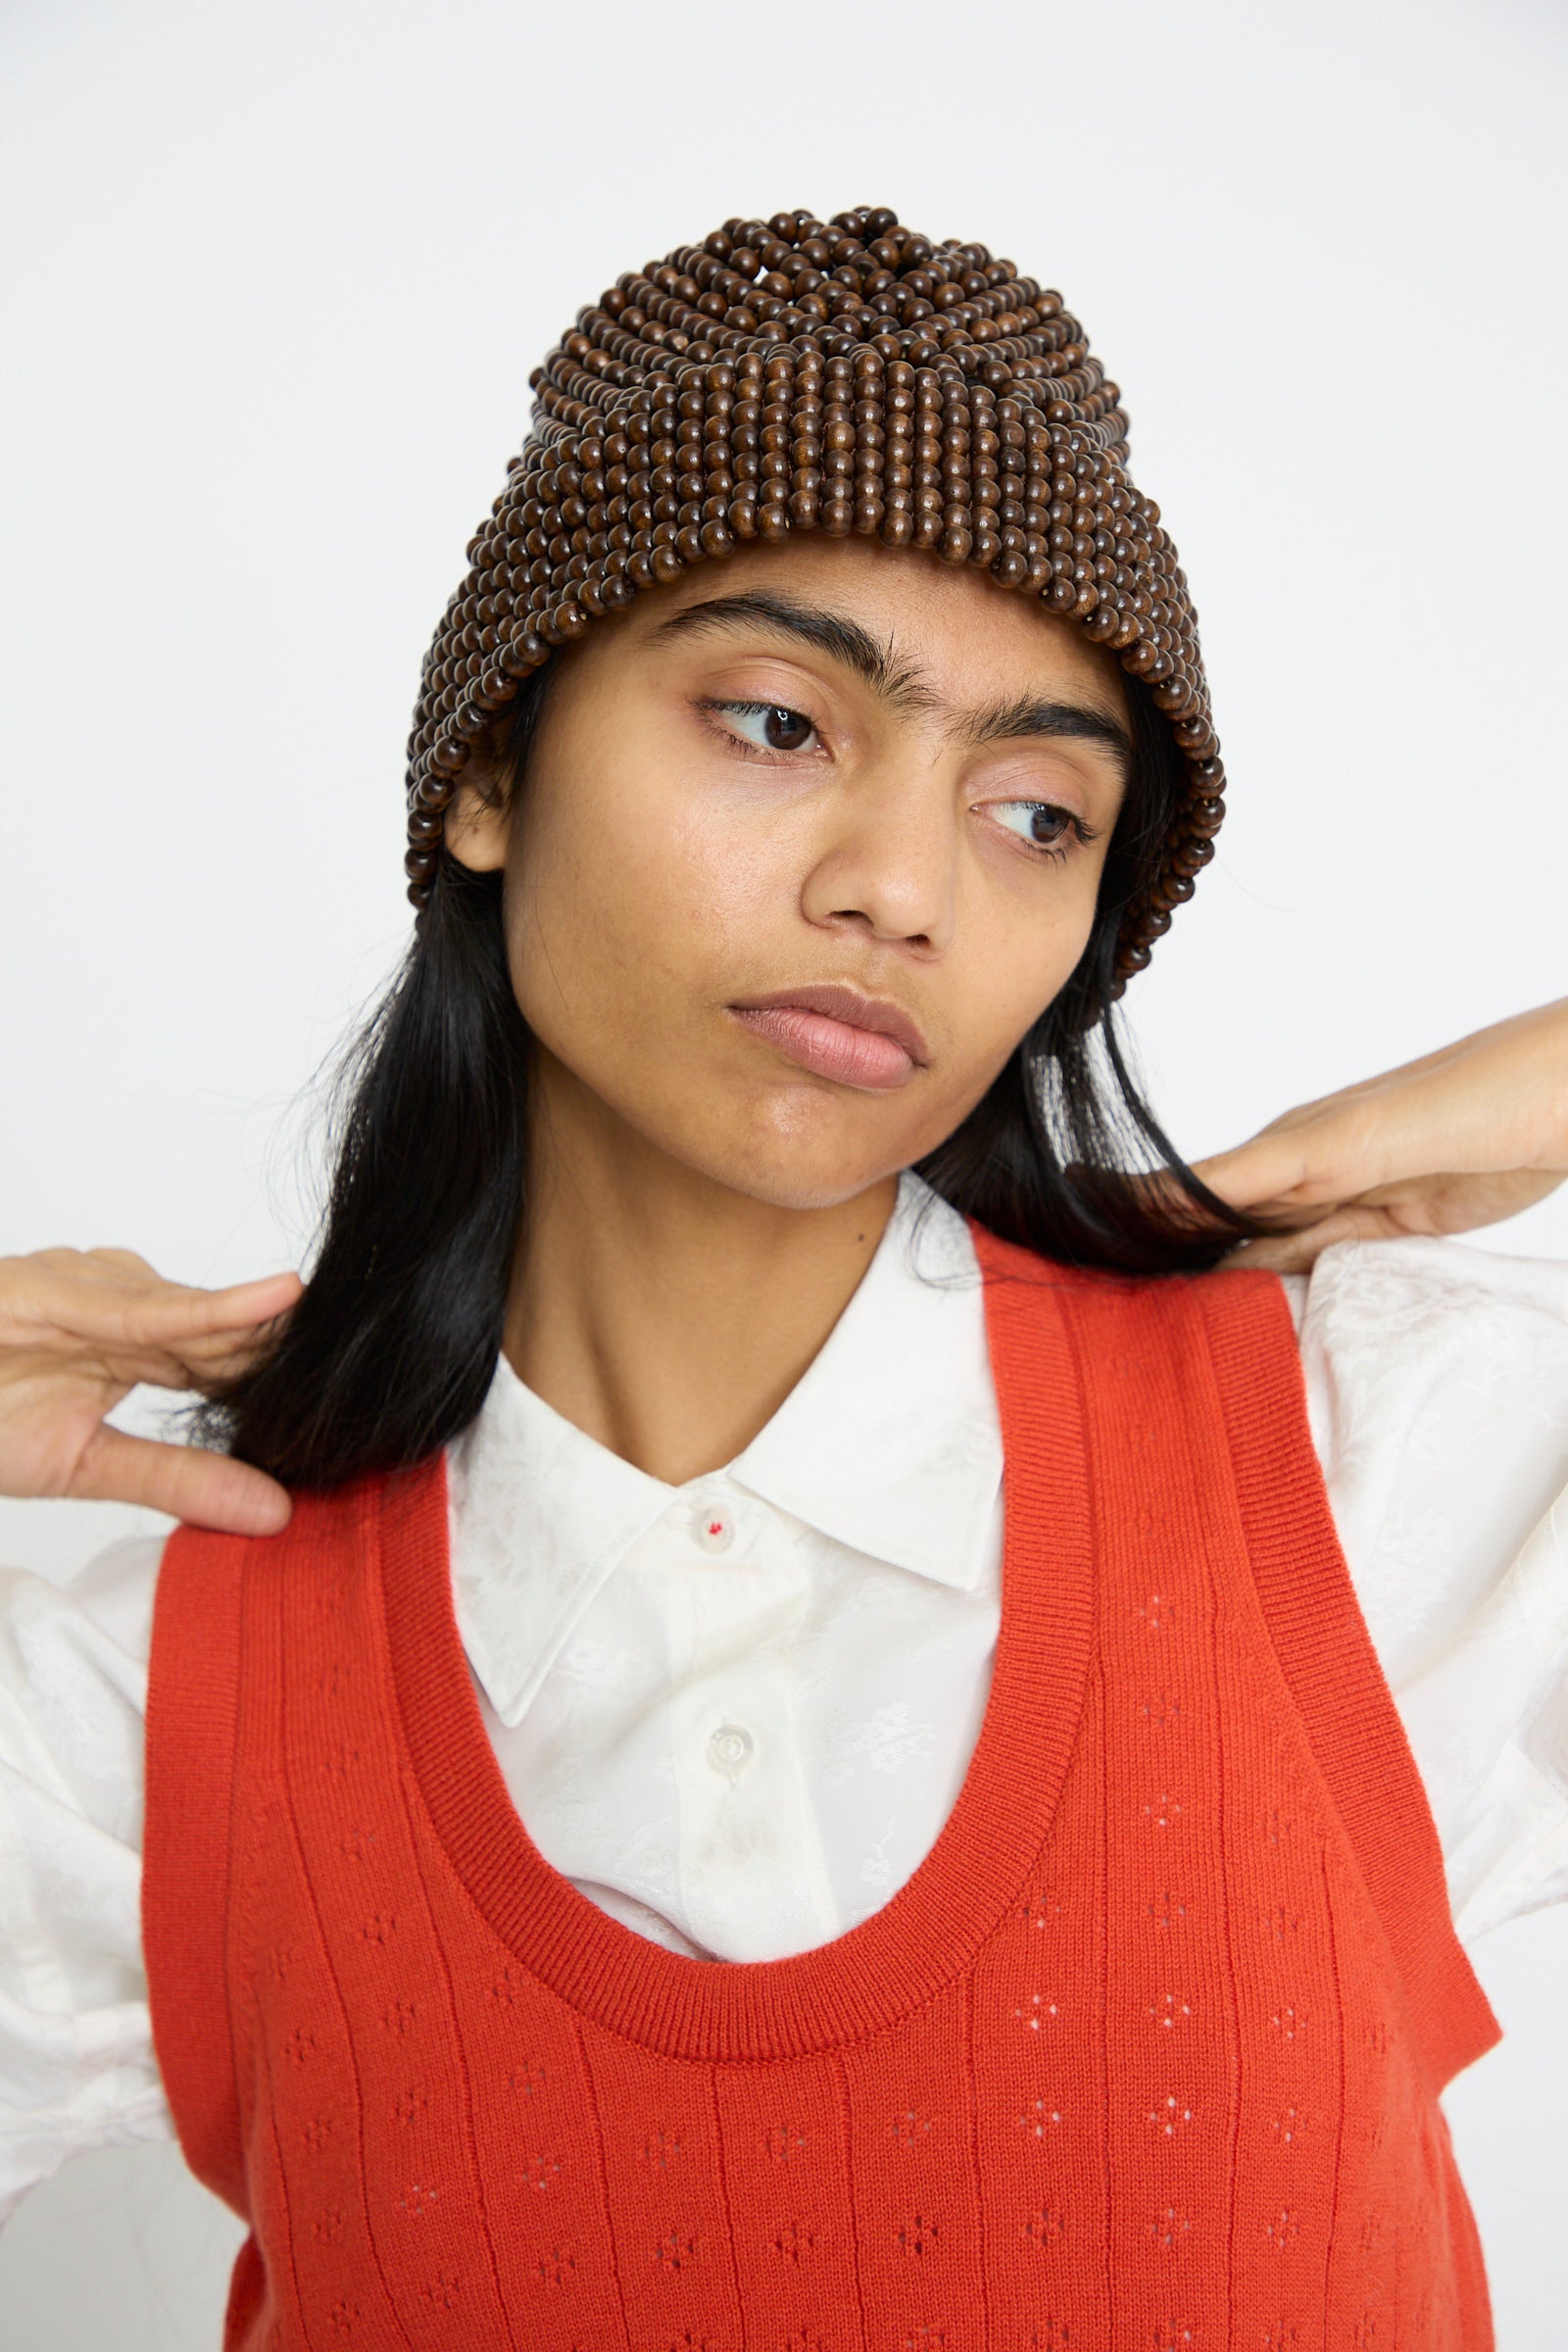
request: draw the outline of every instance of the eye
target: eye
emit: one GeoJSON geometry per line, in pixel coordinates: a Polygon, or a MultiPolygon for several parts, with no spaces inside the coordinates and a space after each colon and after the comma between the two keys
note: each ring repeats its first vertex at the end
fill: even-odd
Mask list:
{"type": "Polygon", "coordinates": [[[1021,800],[990,804],[990,812],[1007,829],[1034,848],[1058,856],[1065,855],[1069,841],[1088,842],[1096,838],[1095,832],[1070,810],[1055,805],[1037,801],[1021,800]]]}
{"type": "Polygon", "coordinates": [[[725,728],[758,753],[788,754],[807,749],[817,733],[813,724],[804,713],[790,707],[728,701],[711,703],[709,708],[722,718],[725,728]]]}

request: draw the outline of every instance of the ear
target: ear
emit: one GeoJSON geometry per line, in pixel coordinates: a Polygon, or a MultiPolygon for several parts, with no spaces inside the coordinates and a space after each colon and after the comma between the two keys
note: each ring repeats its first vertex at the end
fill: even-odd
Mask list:
{"type": "Polygon", "coordinates": [[[500,764],[489,742],[481,738],[462,775],[445,820],[445,846],[465,867],[476,871],[497,870],[505,865],[510,842],[513,796],[506,790],[500,764]]]}

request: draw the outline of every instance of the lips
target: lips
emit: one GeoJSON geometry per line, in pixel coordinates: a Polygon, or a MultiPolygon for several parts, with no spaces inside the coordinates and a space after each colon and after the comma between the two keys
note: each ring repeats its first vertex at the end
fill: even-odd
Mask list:
{"type": "Polygon", "coordinates": [[[891,1001],[864,996],[855,989],[840,984],[811,984],[731,1004],[728,1009],[740,1021],[800,1065],[849,1085],[884,1092],[906,1084],[931,1058],[925,1038],[914,1018],[891,1001]]]}

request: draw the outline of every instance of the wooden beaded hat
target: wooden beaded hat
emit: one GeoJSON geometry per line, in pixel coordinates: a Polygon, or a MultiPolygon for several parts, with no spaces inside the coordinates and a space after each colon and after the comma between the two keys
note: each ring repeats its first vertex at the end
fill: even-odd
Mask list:
{"type": "Polygon", "coordinates": [[[774,542],[799,529],[866,534],[982,568],[1113,650],[1169,721],[1187,779],[1151,880],[1127,907],[1117,943],[1117,988],[1142,965],[1209,857],[1222,811],[1223,776],[1186,578],[1154,506],[1130,483],[1121,400],[1060,298],[976,243],[932,243],[883,208],[847,211],[825,224],[805,211],[739,220],[608,289],[534,372],[531,427],[426,656],[409,753],[410,898],[423,906],[438,865],[445,810],[472,746],[550,654],[645,590],[754,538],[774,542]]]}

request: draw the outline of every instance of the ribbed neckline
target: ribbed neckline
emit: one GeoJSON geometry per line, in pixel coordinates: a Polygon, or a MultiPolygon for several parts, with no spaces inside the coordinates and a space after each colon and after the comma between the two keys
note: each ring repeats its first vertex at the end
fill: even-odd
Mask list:
{"type": "Polygon", "coordinates": [[[443,1464],[439,1458],[405,1482],[389,1482],[381,1518],[381,1577],[391,1659],[404,1739],[433,1828],[474,1903],[519,1961],[582,2017],[662,2054],[697,2060],[787,2058],[842,2045],[897,2023],[959,1975],[1021,1892],[1051,1827],[1079,1728],[1093,1633],[1094,1588],[1083,1401],[1058,1292],[1072,1277],[995,1237],[971,1219],[1004,1454],[1002,1617],[991,1690],[971,1762],[952,1812],[924,1861],[887,1903],[842,1936],[803,1953],[765,1962],[700,1961],[654,1943],[596,1906],[544,1859],[514,1809],[484,1729],[452,1606],[443,1464]]]}

